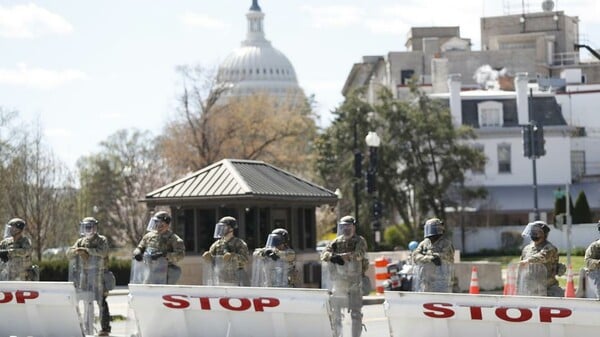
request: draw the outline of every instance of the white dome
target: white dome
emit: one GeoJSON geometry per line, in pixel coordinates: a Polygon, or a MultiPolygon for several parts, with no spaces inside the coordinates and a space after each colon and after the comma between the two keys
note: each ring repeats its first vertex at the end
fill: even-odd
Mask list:
{"type": "Polygon", "coordinates": [[[261,91],[280,96],[295,94],[301,91],[298,84],[295,71],[289,59],[281,52],[272,46],[270,42],[264,38],[263,21],[264,16],[255,0],[247,15],[248,23],[247,39],[242,42],[242,46],[229,54],[219,67],[217,78],[219,84],[232,86],[227,95],[247,95],[261,91]]]}

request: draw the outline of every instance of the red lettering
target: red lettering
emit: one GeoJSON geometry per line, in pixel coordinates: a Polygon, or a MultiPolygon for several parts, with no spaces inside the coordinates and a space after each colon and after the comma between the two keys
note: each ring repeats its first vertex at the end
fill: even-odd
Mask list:
{"type": "Polygon", "coordinates": [[[451,307],[453,304],[445,303],[424,303],[423,305],[424,309],[432,310],[423,312],[426,316],[434,318],[449,318],[455,315],[454,310],[444,307],[451,307]]]}
{"type": "Polygon", "coordinates": [[[255,311],[260,311],[260,312],[264,311],[264,307],[275,307],[279,305],[280,303],[279,299],[275,298],[271,298],[259,297],[261,298],[257,298],[253,299],[253,303],[255,308],[255,311]]]}
{"type": "Polygon", "coordinates": [[[34,299],[39,297],[39,292],[37,291],[17,291],[15,295],[17,296],[15,296],[17,303],[24,303],[26,299],[34,299]]]}
{"type": "Polygon", "coordinates": [[[532,311],[526,308],[516,308],[500,307],[495,310],[495,312],[497,317],[503,320],[510,322],[523,322],[529,320],[533,316],[532,311]],[[521,316],[517,317],[510,317],[507,311],[511,309],[515,309],[519,311],[521,316]]]}
{"type": "Polygon", "coordinates": [[[476,320],[482,320],[482,311],[481,307],[470,307],[471,319],[476,320]]]}
{"type": "Polygon", "coordinates": [[[239,306],[234,306],[230,303],[233,298],[220,298],[219,302],[223,308],[234,311],[244,311],[250,308],[251,306],[251,302],[249,299],[245,298],[235,298],[237,299],[234,299],[239,301],[239,306]]]}
{"type": "Polygon", "coordinates": [[[210,301],[208,297],[201,297],[200,299],[199,297],[200,305],[202,310],[211,310],[211,308],[210,301]]]}
{"type": "Polygon", "coordinates": [[[189,300],[188,302],[185,298],[188,296],[182,295],[165,295],[162,297],[165,302],[163,302],[163,305],[169,308],[176,309],[184,309],[189,307],[190,305],[189,300]]]}
{"type": "Polygon", "coordinates": [[[552,322],[552,318],[555,317],[559,318],[563,318],[571,316],[572,312],[570,309],[564,308],[541,307],[540,310],[540,321],[543,322],[552,322]]]}
{"type": "Polygon", "coordinates": [[[0,292],[2,295],[2,299],[0,299],[0,303],[7,303],[11,301],[13,297],[13,296],[11,292],[0,292]]]}

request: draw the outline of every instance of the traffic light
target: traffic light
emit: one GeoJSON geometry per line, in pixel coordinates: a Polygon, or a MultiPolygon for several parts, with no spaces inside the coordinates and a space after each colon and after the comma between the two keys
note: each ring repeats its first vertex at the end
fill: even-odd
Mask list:
{"type": "Polygon", "coordinates": [[[377,200],[373,202],[372,210],[373,212],[373,216],[375,219],[379,219],[381,217],[382,213],[383,204],[379,201],[377,200]]]}
{"type": "Polygon", "coordinates": [[[522,126],[523,146],[523,153],[525,157],[530,158],[532,157],[532,143],[531,138],[532,126],[531,124],[527,124],[522,126]]]}
{"type": "Polygon", "coordinates": [[[533,143],[534,155],[537,157],[541,157],[545,155],[546,154],[545,145],[545,141],[543,131],[543,126],[541,125],[534,125],[533,128],[533,143]]]}

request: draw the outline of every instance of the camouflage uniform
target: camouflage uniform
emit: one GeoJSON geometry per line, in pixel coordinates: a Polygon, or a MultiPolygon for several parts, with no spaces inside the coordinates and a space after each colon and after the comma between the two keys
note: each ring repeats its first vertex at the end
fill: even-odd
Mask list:
{"type": "Polygon", "coordinates": [[[236,265],[237,269],[244,269],[249,260],[249,251],[247,246],[245,242],[241,239],[237,237],[232,237],[228,242],[225,238],[221,238],[212,244],[209,251],[213,257],[222,256],[226,253],[231,253],[232,256],[228,263],[236,265]]]}
{"type": "MultiPolygon", "coordinates": [[[[349,254],[350,258],[349,262],[355,262],[360,264],[363,276],[369,266],[369,262],[366,256],[367,248],[366,240],[361,236],[355,234],[347,239],[342,235],[337,236],[334,240],[327,245],[320,258],[323,262],[330,262],[333,255],[349,254]]],[[[350,312],[352,323],[352,336],[360,336],[362,329],[362,277],[348,280],[349,284],[348,299],[348,309],[350,312]]],[[[333,328],[336,336],[341,335],[341,323],[342,319],[341,306],[333,304],[333,328]]]]}
{"type": "Polygon", "coordinates": [[[600,270],[600,240],[591,243],[586,250],[584,259],[585,263],[587,269],[592,270],[600,270]]]}
{"type": "Polygon", "coordinates": [[[537,245],[533,241],[522,249],[521,261],[526,260],[530,263],[537,264],[544,264],[547,274],[546,279],[547,296],[558,297],[562,297],[564,293],[563,289],[558,286],[558,280],[556,279],[559,260],[559,256],[558,249],[548,241],[545,241],[537,245]]]}
{"type": "MultiPolygon", "coordinates": [[[[77,248],[87,248],[87,253],[91,256],[96,256],[102,258],[102,268],[99,275],[104,276],[104,273],[108,266],[109,247],[107,238],[104,236],[96,233],[90,237],[85,236],[78,239],[75,244],[68,249],[66,253],[67,257],[71,259],[77,256],[77,248]]],[[[106,300],[108,293],[108,291],[104,289],[100,298],[95,299],[98,303],[100,311],[100,317],[101,327],[103,331],[109,332],[111,331],[110,322],[110,314],[108,305],[106,300]]],[[[99,282],[103,282],[102,278],[99,282]]],[[[103,286],[103,284],[98,286],[103,286]]]]}
{"type": "Polygon", "coordinates": [[[150,231],[146,233],[139,243],[136,249],[142,252],[151,247],[155,251],[165,253],[165,257],[168,263],[167,280],[167,284],[175,284],[178,280],[181,274],[181,268],[176,263],[185,257],[185,246],[183,240],[176,234],[169,230],[168,230],[161,234],[155,231],[150,231]]]}
{"type": "Polygon", "coordinates": [[[288,287],[296,287],[298,278],[298,273],[295,262],[296,262],[296,254],[294,250],[289,247],[283,250],[280,250],[276,248],[270,248],[264,247],[262,248],[258,248],[254,251],[253,256],[258,257],[262,257],[265,250],[270,249],[277,255],[288,263],[287,277],[288,279],[288,287]]]}
{"type": "Polygon", "coordinates": [[[424,292],[453,292],[453,283],[456,283],[453,277],[454,249],[452,242],[444,236],[442,236],[434,242],[427,238],[420,242],[416,249],[412,253],[411,257],[415,265],[416,278],[413,285],[415,291],[424,292]],[[434,259],[439,258],[439,263],[434,265],[434,259]]]}
{"type": "Polygon", "coordinates": [[[22,235],[16,242],[13,237],[4,238],[0,243],[0,250],[7,250],[8,252],[9,260],[12,268],[11,269],[8,276],[8,280],[33,281],[30,273],[32,266],[32,262],[31,258],[32,248],[30,239],[22,235]]]}

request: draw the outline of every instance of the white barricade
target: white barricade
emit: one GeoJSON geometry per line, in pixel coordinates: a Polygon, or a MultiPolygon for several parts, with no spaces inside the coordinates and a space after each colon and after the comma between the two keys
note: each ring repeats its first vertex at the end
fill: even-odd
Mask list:
{"type": "Polygon", "coordinates": [[[302,337],[309,336],[314,337],[333,336],[328,311],[328,290],[320,289],[269,288],[239,287],[153,285],[129,284],[131,302],[139,331],[140,337],[165,336],[179,336],[210,337],[221,336],[302,337]]]}
{"type": "Polygon", "coordinates": [[[597,300],[590,299],[512,296],[400,292],[385,292],[386,315],[389,321],[391,333],[394,337],[495,337],[501,336],[518,337],[550,337],[595,336],[600,330],[600,306],[597,300]]]}
{"type": "Polygon", "coordinates": [[[70,282],[44,282],[2,281],[0,285],[0,336],[35,336],[58,337],[84,337],[80,317],[77,311],[77,300],[74,285],[70,282]]]}

